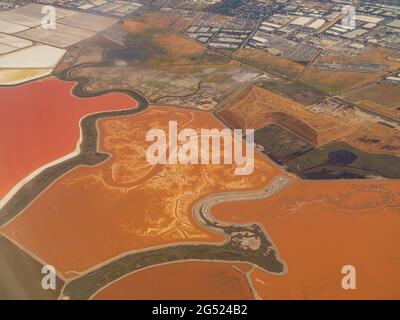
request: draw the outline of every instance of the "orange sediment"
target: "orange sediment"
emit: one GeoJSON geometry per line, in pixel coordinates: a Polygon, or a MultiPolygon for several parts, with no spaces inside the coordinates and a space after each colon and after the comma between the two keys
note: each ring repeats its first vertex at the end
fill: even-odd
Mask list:
{"type": "Polygon", "coordinates": [[[400,244],[400,206],[399,181],[344,181],[308,182],[298,181],[272,197],[264,200],[226,203],[216,206],[213,210],[215,217],[238,223],[254,221],[262,223],[279,250],[280,256],[288,265],[288,274],[280,276],[272,275],[258,269],[251,274],[253,284],[260,297],[266,299],[400,299],[400,256],[398,248],[400,244]],[[356,290],[342,290],[341,282],[344,276],[341,272],[344,265],[353,265],[356,269],[356,290]]]}
{"type": "Polygon", "coordinates": [[[150,165],[146,159],[146,151],[151,143],[146,141],[146,135],[149,129],[158,128],[168,132],[169,120],[177,121],[180,131],[184,128],[203,129],[223,129],[222,124],[209,114],[203,112],[164,107],[166,108],[152,108],[145,112],[129,117],[103,119],[98,122],[100,151],[110,153],[111,157],[106,161],[94,167],[77,167],[55,182],[15,219],[1,230],[7,235],[52,265],[67,277],[77,276],[73,271],[82,272],[126,252],[164,245],[188,242],[219,242],[223,240],[223,236],[205,229],[192,217],[192,207],[201,198],[218,192],[257,190],[267,185],[281,171],[260,154],[256,153],[254,172],[248,176],[234,175],[235,165],[150,165]]]}
{"type": "Polygon", "coordinates": [[[97,293],[94,297],[95,300],[120,299],[125,300],[138,299],[142,300],[149,299],[204,300],[246,300],[253,299],[252,293],[244,275],[228,263],[204,262],[182,262],[154,267],[132,274],[117,281],[106,287],[97,293]]]}

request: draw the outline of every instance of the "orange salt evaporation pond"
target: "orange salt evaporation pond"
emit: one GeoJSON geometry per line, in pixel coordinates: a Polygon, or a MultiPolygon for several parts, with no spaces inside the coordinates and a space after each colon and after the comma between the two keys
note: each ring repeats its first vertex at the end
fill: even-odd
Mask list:
{"type": "Polygon", "coordinates": [[[257,190],[267,185],[275,175],[283,173],[275,165],[256,152],[254,172],[249,176],[234,175],[236,165],[150,165],[146,159],[146,150],[152,144],[146,141],[147,132],[156,127],[168,133],[169,121],[177,121],[179,130],[184,128],[203,129],[222,129],[223,125],[210,114],[198,111],[173,108],[153,107],[146,111],[129,117],[103,119],[98,121],[99,135],[99,149],[112,155],[108,160],[94,167],[78,167],[63,176],[44,192],[14,220],[2,229],[8,236],[30,250],[45,261],[53,265],[67,277],[75,277],[77,272],[81,272],[129,251],[185,242],[214,242],[223,240],[222,235],[206,230],[195,221],[192,215],[192,207],[201,198],[218,192],[257,190]]]}
{"type": "Polygon", "coordinates": [[[251,290],[244,274],[228,263],[206,262],[181,262],[148,268],[144,270],[127,276],[107,286],[94,295],[93,299],[98,300],[141,300],[152,299],[160,300],[165,299],[188,300],[247,300],[254,299],[251,290]]]}
{"type": "Polygon", "coordinates": [[[400,299],[400,181],[356,181],[296,182],[271,198],[263,200],[226,203],[214,207],[213,212],[216,217],[240,223],[255,221],[263,224],[279,250],[281,258],[288,264],[288,274],[281,276],[274,276],[257,269],[251,275],[252,282],[259,295],[266,299],[400,299]],[[356,269],[356,290],[343,290],[341,283],[344,276],[341,272],[344,265],[353,265],[356,269]]]}
{"type": "Polygon", "coordinates": [[[132,108],[136,106],[137,102],[127,95],[117,93],[113,93],[91,98],[79,98],[72,95],[71,91],[76,83],[60,81],[54,78],[47,79],[18,86],[0,88],[1,103],[0,112],[0,199],[19,182],[41,167],[74,151],[80,136],[79,122],[81,118],[89,114],[98,112],[132,108]]]}

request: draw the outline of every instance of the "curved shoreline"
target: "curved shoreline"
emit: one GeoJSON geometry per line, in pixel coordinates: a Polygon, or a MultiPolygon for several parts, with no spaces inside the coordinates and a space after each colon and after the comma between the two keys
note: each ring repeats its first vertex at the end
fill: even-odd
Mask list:
{"type": "MultiPolygon", "coordinates": [[[[225,242],[213,244],[195,243],[189,243],[178,245],[173,245],[145,250],[138,252],[127,253],[93,268],[79,277],[69,281],[64,286],[61,294],[61,298],[82,299],[90,299],[93,294],[110,283],[130,273],[154,266],[172,262],[193,260],[206,261],[242,262],[254,264],[270,273],[281,274],[286,272],[286,266],[277,257],[275,247],[262,227],[258,224],[242,225],[237,225],[219,222],[209,214],[205,215],[194,210],[195,220],[203,227],[212,229],[225,235],[225,242]],[[256,248],[243,245],[242,240],[250,237],[255,239],[261,244],[256,248]]],[[[125,93],[137,101],[137,106],[131,109],[100,112],[88,115],[80,120],[81,138],[77,154],[71,157],[46,168],[21,187],[15,193],[0,209],[0,227],[9,222],[21,213],[29,204],[55,181],[69,171],[81,165],[94,166],[108,159],[110,154],[98,151],[98,135],[97,120],[104,118],[127,116],[136,114],[148,109],[150,105],[148,100],[137,92],[125,89],[111,89],[93,93],[84,91],[90,80],[84,78],[70,79],[71,67],[58,76],[61,80],[78,82],[72,90],[73,95],[80,97],[92,97],[114,92],[125,93]]],[[[258,196],[266,197],[270,195],[268,185],[267,190],[256,192],[258,196]]],[[[212,202],[216,199],[212,196],[199,202],[212,202]]],[[[253,192],[248,192],[248,198],[254,198],[253,192]]],[[[228,194],[224,194],[214,197],[226,197],[228,194]]]]}
{"type": "Polygon", "coordinates": [[[285,176],[278,176],[273,179],[267,187],[255,192],[237,192],[217,194],[200,200],[193,209],[193,214],[197,222],[203,227],[212,229],[217,232],[222,232],[225,236],[224,243],[208,244],[197,243],[165,246],[159,248],[130,253],[122,256],[91,270],[72,280],[68,281],[62,291],[60,298],[65,299],[90,299],[103,288],[116,281],[130,274],[152,267],[176,262],[191,261],[239,262],[250,263],[270,273],[281,275],[287,273],[287,266],[279,257],[278,250],[263,228],[255,223],[243,225],[231,224],[219,221],[210,214],[211,207],[218,203],[229,201],[235,201],[267,198],[278,192],[291,183],[292,179],[285,176]],[[253,240],[256,245],[247,244],[253,240]]]}
{"type": "MultiPolygon", "coordinates": [[[[85,84],[78,78],[76,86],[72,90],[73,94],[79,97],[95,97],[109,93],[113,93],[117,92],[125,94],[133,98],[138,103],[134,107],[127,109],[115,111],[107,111],[90,114],[82,118],[80,122],[80,127],[81,135],[78,149],[69,154],[46,165],[36,170],[29,176],[25,178],[18,184],[4,197],[0,200],[0,227],[12,220],[40,194],[44,190],[56,180],[67,172],[78,166],[83,165],[92,166],[100,163],[108,159],[109,155],[105,153],[101,153],[97,151],[97,141],[98,133],[96,125],[98,119],[121,116],[132,115],[144,111],[149,107],[149,103],[145,97],[134,91],[119,89],[106,90],[92,94],[85,93],[84,88],[85,84]]],[[[60,77],[61,80],[70,81],[68,78],[60,77]]]]}

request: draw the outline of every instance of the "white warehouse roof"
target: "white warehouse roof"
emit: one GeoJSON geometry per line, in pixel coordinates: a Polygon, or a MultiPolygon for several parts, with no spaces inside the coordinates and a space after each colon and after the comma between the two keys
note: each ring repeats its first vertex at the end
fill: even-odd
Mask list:
{"type": "Polygon", "coordinates": [[[314,19],[310,17],[299,17],[297,18],[291,22],[290,23],[291,25],[295,25],[304,26],[309,23],[314,19]]]}
{"type": "Polygon", "coordinates": [[[324,25],[325,24],[325,20],[323,19],[318,19],[316,20],[306,27],[317,30],[318,29],[324,25]]]}

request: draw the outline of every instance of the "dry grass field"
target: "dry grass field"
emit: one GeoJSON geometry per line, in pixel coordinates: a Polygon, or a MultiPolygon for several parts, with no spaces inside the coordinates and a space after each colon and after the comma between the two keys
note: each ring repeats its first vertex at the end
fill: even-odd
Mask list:
{"type": "Polygon", "coordinates": [[[379,48],[373,48],[363,54],[354,56],[338,56],[322,55],[319,61],[329,62],[352,63],[365,63],[378,64],[382,64],[387,66],[387,71],[390,71],[399,67],[400,63],[389,59],[390,55],[394,52],[392,49],[377,47],[379,48]]]}
{"type": "Polygon", "coordinates": [[[238,60],[245,63],[252,65],[272,74],[276,74],[285,78],[291,79],[295,78],[303,71],[304,67],[303,65],[294,62],[271,54],[260,50],[252,49],[240,49],[235,53],[234,57],[238,60]]]}
{"type": "Polygon", "coordinates": [[[350,134],[341,140],[344,141],[352,145],[357,148],[367,152],[385,154],[391,154],[395,155],[400,156],[400,130],[393,129],[373,121],[365,121],[362,126],[361,126],[350,134]]]}
{"type": "Polygon", "coordinates": [[[141,17],[141,21],[157,27],[162,29],[166,29],[172,31],[170,32],[175,32],[179,33],[184,31],[189,28],[198,15],[197,13],[192,16],[180,16],[179,14],[160,12],[149,12],[145,13],[143,17],[141,17]]]}
{"type": "Polygon", "coordinates": [[[308,68],[305,73],[301,76],[300,81],[307,85],[320,91],[326,94],[343,94],[358,89],[362,90],[366,85],[371,84],[380,79],[385,73],[398,69],[400,65],[399,61],[394,61],[388,58],[393,52],[393,50],[382,48],[374,48],[361,55],[351,56],[338,56],[322,55],[317,62],[340,63],[356,64],[365,63],[381,65],[385,68],[376,73],[371,73],[351,71],[329,71],[319,70],[313,67],[308,68]]]}
{"type": "Polygon", "coordinates": [[[394,85],[382,83],[375,83],[349,92],[344,95],[345,98],[366,108],[380,113],[385,114],[392,118],[400,120],[400,91],[399,87],[394,85]]]}
{"type": "Polygon", "coordinates": [[[304,73],[299,80],[302,83],[323,93],[333,95],[339,94],[363,87],[376,81],[380,78],[380,74],[371,74],[358,72],[340,71],[339,72],[327,71],[318,70],[313,67],[309,67],[304,73]]]}

